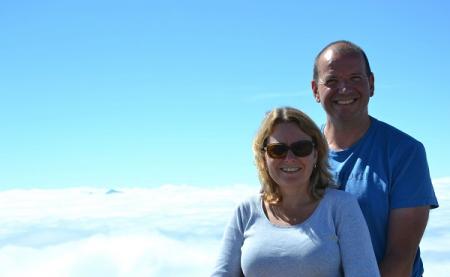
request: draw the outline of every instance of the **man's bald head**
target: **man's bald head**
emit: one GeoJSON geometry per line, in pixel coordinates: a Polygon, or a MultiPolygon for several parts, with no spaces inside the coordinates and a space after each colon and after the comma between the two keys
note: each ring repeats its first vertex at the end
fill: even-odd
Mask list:
{"type": "Polygon", "coordinates": [[[318,67],[318,62],[322,55],[327,55],[330,51],[336,54],[343,55],[352,54],[356,54],[362,56],[364,61],[367,76],[373,75],[372,73],[368,59],[364,51],[360,47],[353,43],[349,41],[344,40],[335,41],[330,43],[323,48],[317,55],[315,59],[313,73],[313,77],[314,81],[318,82],[318,74],[319,76],[318,67]]]}

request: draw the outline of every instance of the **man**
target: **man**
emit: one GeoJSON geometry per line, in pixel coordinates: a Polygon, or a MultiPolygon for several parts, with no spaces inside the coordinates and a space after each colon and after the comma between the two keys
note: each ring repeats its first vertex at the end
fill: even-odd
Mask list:
{"type": "Polygon", "coordinates": [[[323,133],[327,140],[330,148],[329,159],[336,183],[344,190],[356,196],[367,222],[382,277],[393,276],[398,277],[423,276],[423,266],[420,256],[419,244],[425,229],[429,214],[429,209],[438,207],[430,176],[424,148],[422,144],[410,136],[389,125],[370,116],[368,112],[369,99],[374,95],[374,75],[371,71],[367,56],[361,48],[348,41],[336,41],[326,46],[317,56],[315,62],[313,79],[311,83],[314,97],[323,107],[327,115],[326,123],[323,128],[323,133]]]}

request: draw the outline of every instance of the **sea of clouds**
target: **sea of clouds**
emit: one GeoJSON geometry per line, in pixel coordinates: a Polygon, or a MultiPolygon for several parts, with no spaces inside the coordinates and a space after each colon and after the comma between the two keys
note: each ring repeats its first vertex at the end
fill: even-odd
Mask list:
{"type": "MultiPolygon", "coordinates": [[[[116,190],[84,188],[13,190],[0,191],[0,276],[12,277],[35,276],[59,277],[122,276],[208,276],[214,264],[223,230],[235,206],[244,198],[258,192],[258,187],[243,185],[220,187],[205,187],[165,185],[157,188],[139,189],[120,189],[116,190]]],[[[427,229],[421,245],[425,267],[425,277],[446,276],[450,270],[450,178],[433,180],[440,207],[432,211],[427,229]]]]}

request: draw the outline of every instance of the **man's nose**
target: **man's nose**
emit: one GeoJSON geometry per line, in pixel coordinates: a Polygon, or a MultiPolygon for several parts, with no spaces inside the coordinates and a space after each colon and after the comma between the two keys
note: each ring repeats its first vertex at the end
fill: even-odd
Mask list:
{"type": "Polygon", "coordinates": [[[342,79],[338,81],[337,88],[338,88],[338,92],[342,93],[346,93],[346,92],[350,91],[351,87],[350,83],[345,79],[342,79]]]}

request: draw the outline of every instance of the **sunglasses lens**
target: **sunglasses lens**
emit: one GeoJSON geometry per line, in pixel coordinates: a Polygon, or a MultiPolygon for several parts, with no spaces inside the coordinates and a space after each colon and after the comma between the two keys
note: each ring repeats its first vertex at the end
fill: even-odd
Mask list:
{"type": "Polygon", "coordinates": [[[287,155],[288,151],[290,150],[298,157],[305,157],[311,154],[313,150],[315,144],[311,141],[305,140],[301,140],[303,141],[297,141],[290,145],[292,146],[287,146],[286,144],[280,143],[271,144],[267,145],[265,149],[270,157],[276,159],[284,159],[287,155]]]}
{"type": "Polygon", "coordinates": [[[311,154],[314,146],[312,142],[310,141],[299,141],[294,143],[293,143],[290,148],[295,155],[299,157],[303,157],[307,156],[311,154]]]}
{"type": "Polygon", "coordinates": [[[267,146],[267,152],[270,157],[276,159],[285,158],[289,149],[286,145],[282,144],[272,144],[267,146]]]}

